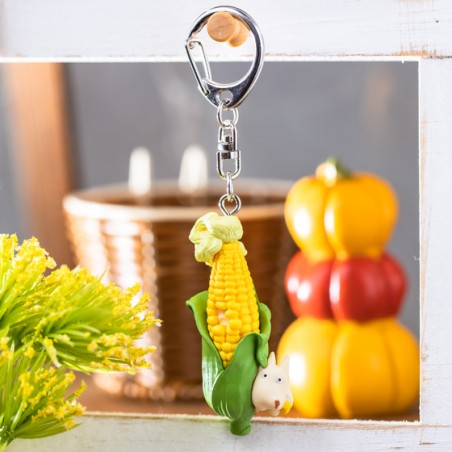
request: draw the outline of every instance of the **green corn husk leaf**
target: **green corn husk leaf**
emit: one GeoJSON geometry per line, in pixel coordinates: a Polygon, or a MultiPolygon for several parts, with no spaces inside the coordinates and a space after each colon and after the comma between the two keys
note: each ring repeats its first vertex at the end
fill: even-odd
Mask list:
{"type": "Polygon", "coordinates": [[[268,355],[268,342],[271,328],[270,319],[270,311],[266,305],[258,302],[260,317],[260,333],[251,333],[243,337],[238,344],[231,361],[225,370],[219,354],[208,332],[206,310],[207,306],[208,292],[204,291],[194,296],[187,302],[187,306],[193,311],[197,328],[202,337],[202,365],[203,387],[204,396],[207,403],[217,414],[231,419],[231,432],[237,435],[247,435],[251,430],[250,421],[254,413],[255,409],[252,403],[252,388],[259,366],[266,367],[268,355]]]}

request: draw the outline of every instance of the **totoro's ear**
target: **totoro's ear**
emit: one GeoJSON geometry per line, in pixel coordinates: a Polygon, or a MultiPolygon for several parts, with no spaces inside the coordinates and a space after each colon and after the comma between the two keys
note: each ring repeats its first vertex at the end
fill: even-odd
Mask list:
{"type": "Polygon", "coordinates": [[[272,366],[276,366],[276,360],[275,353],[273,352],[271,352],[268,358],[268,362],[267,367],[271,365],[272,366]]]}
{"type": "Polygon", "coordinates": [[[285,356],[281,364],[279,365],[288,373],[289,373],[290,359],[289,355],[285,355],[285,356]]]}

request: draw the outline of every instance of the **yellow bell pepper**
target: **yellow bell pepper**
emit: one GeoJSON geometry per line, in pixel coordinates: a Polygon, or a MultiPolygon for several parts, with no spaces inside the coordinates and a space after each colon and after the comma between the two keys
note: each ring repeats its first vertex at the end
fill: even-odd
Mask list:
{"type": "Polygon", "coordinates": [[[375,175],[364,173],[351,173],[342,167],[336,159],[329,159],[318,167],[315,176],[304,177],[296,182],[288,194],[285,206],[285,217],[288,229],[296,243],[310,260],[316,262],[333,258],[344,259],[354,256],[379,257],[392,232],[398,213],[397,200],[393,190],[388,183],[375,175]]]}
{"type": "Polygon", "coordinates": [[[311,418],[336,417],[348,418],[387,415],[401,413],[413,406],[419,396],[419,351],[416,341],[410,332],[398,323],[395,318],[386,318],[364,323],[348,321],[337,323],[332,320],[321,320],[303,316],[291,324],[282,337],[278,349],[278,356],[290,355],[290,381],[294,399],[294,407],[302,416],[311,418]]]}

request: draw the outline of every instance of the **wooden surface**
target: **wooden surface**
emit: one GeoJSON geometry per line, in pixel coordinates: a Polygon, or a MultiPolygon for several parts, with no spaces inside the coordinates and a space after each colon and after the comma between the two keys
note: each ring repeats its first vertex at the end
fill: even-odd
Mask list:
{"type": "Polygon", "coordinates": [[[9,107],[9,124],[12,142],[15,177],[22,203],[25,208],[24,214],[27,225],[27,234],[38,237],[42,245],[59,264],[72,264],[72,259],[65,231],[62,207],[62,198],[72,189],[72,171],[67,126],[67,118],[64,89],[63,69],[61,64],[53,64],[37,63],[33,64],[8,64],[3,67],[4,73],[7,99],[9,107]]]}
{"type": "Polygon", "coordinates": [[[422,356],[421,419],[426,422],[440,424],[452,424],[452,312],[451,305],[452,283],[451,273],[452,251],[452,243],[449,238],[452,225],[452,205],[448,200],[452,190],[452,180],[450,176],[452,167],[452,60],[422,60],[419,67],[420,127],[420,208],[421,220],[420,224],[421,262],[420,274],[421,286],[421,346],[422,356]]]}
{"type": "MultiPolygon", "coordinates": [[[[107,409],[117,414],[89,413],[81,419],[83,425],[68,433],[36,441],[16,440],[8,450],[12,452],[47,452],[51,450],[59,450],[67,452],[90,451],[103,452],[132,450],[136,452],[154,450],[159,451],[280,451],[284,445],[294,451],[344,451],[381,450],[381,444],[391,444],[396,450],[448,450],[452,445],[452,441],[446,427],[422,426],[417,422],[310,420],[298,418],[296,412],[285,418],[270,418],[260,415],[254,418],[251,434],[247,437],[237,437],[230,434],[228,422],[213,414],[204,402],[166,404],[142,402],[108,396],[100,392],[88,380],[88,388],[81,400],[89,408],[101,411],[107,409]]],[[[411,421],[416,417],[409,415],[411,421]]]]}
{"type": "MultiPolygon", "coordinates": [[[[95,412],[108,413],[119,413],[136,414],[140,413],[149,414],[155,414],[200,415],[216,415],[204,400],[180,401],[168,402],[143,400],[107,394],[96,386],[90,377],[79,375],[78,380],[84,380],[87,384],[87,388],[80,398],[80,402],[86,407],[88,414],[95,412]]],[[[375,420],[398,421],[406,421],[413,422],[419,420],[419,413],[417,407],[413,407],[413,409],[409,412],[394,416],[381,417],[375,420]]],[[[285,418],[301,419],[301,417],[294,408],[285,418]]],[[[266,413],[257,413],[256,417],[267,417],[266,413]]]]}
{"type": "Polygon", "coordinates": [[[134,413],[159,414],[180,414],[199,415],[214,414],[213,412],[204,401],[180,401],[176,403],[167,403],[159,401],[154,402],[146,400],[135,399],[119,396],[107,394],[96,386],[90,377],[80,375],[77,380],[84,380],[87,384],[87,388],[80,398],[80,402],[85,406],[88,412],[134,413]]]}
{"type": "MultiPolygon", "coordinates": [[[[82,61],[88,58],[124,61],[135,59],[142,61],[186,61],[184,43],[193,22],[203,11],[222,3],[216,0],[201,0],[194,3],[181,1],[170,3],[145,0],[93,0],[85,2],[78,0],[2,0],[1,5],[2,32],[0,40],[0,50],[3,58],[40,58],[76,61],[82,61]]],[[[420,0],[322,0],[286,0],[274,1],[242,0],[234,5],[247,11],[260,25],[266,44],[266,60],[345,59],[373,58],[406,59],[421,57],[439,57],[452,56],[452,6],[449,0],[424,1],[420,0]]],[[[230,52],[231,58],[237,59],[250,54],[251,46],[244,45],[230,52]]],[[[209,56],[222,51],[223,47],[216,44],[208,47],[209,56]]]]}
{"type": "Polygon", "coordinates": [[[208,451],[302,451],[349,452],[402,450],[403,451],[445,451],[452,450],[452,440],[449,427],[422,425],[418,423],[396,422],[337,421],[277,420],[260,418],[253,421],[251,435],[244,437],[238,437],[230,434],[228,423],[218,417],[211,416],[161,415],[133,416],[93,415],[85,418],[83,425],[71,432],[37,441],[16,440],[7,452],[37,452],[60,451],[70,452],[89,451],[103,452],[112,451],[132,451],[136,452],[163,451],[169,452],[208,451]]]}
{"type": "Polygon", "coordinates": [[[209,35],[213,40],[220,42],[225,42],[233,47],[237,47],[243,44],[248,38],[250,34],[246,25],[231,14],[226,12],[219,12],[212,15],[207,21],[206,28],[209,35]]]}

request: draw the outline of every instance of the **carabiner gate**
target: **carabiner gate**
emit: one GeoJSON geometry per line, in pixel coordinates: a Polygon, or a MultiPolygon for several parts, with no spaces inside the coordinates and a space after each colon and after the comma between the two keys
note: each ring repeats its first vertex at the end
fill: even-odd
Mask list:
{"type": "Polygon", "coordinates": [[[190,32],[185,45],[186,51],[199,88],[202,93],[213,106],[218,107],[221,100],[221,93],[226,91],[230,92],[227,105],[227,109],[231,109],[239,106],[250,92],[254,85],[259,75],[263,65],[264,59],[264,47],[263,38],[257,25],[253,19],[245,12],[238,8],[230,6],[220,6],[211,9],[203,13],[195,22],[190,32]],[[201,41],[195,37],[203,28],[210,16],[218,12],[227,12],[238,18],[247,26],[254,38],[255,48],[254,58],[250,68],[243,78],[235,82],[229,83],[219,83],[212,80],[210,66],[201,41]],[[192,55],[192,51],[197,44],[200,47],[203,60],[204,75],[201,74],[196,64],[192,55]]]}

